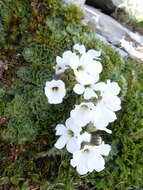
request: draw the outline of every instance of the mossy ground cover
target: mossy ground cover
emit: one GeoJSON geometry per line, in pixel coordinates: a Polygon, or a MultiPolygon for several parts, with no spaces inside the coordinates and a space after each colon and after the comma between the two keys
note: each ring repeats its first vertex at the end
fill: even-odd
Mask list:
{"type": "Polygon", "coordinates": [[[36,189],[45,190],[117,190],[141,190],[143,187],[143,105],[143,63],[137,62],[128,58],[123,60],[110,46],[104,44],[96,39],[96,35],[89,27],[82,24],[83,13],[73,5],[69,7],[60,0],[45,0],[41,1],[21,0],[0,0],[0,60],[6,64],[8,68],[7,70],[1,69],[0,94],[0,170],[0,189],[9,190],[32,190],[36,189]],[[101,76],[101,80],[110,79],[119,83],[121,90],[120,96],[122,100],[122,110],[117,113],[117,121],[111,124],[109,128],[114,132],[111,136],[100,132],[105,142],[112,145],[112,150],[107,160],[106,169],[100,173],[94,172],[89,175],[83,176],[78,175],[73,168],[69,165],[70,155],[64,150],[59,151],[53,148],[56,141],[55,132],[55,126],[60,123],[64,122],[73,106],[80,101],[80,98],[72,92],[73,84],[72,77],[72,73],[68,72],[63,77],[67,84],[71,80],[68,90],[68,94],[65,98],[63,104],[55,105],[49,105],[44,93],[45,82],[53,78],[55,59],[57,55],[61,56],[64,51],[72,48],[75,43],[80,43],[85,45],[87,49],[91,49],[102,50],[101,61],[104,68],[101,76]]]}

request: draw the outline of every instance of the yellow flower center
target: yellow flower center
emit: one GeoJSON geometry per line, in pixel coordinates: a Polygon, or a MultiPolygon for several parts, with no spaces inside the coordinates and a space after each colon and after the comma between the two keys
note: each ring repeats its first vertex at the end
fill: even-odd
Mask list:
{"type": "Polygon", "coordinates": [[[91,151],[89,149],[85,149],[85,150],[83,151],[87,153],[91,151]]]}
{"type": "Polygon", "coordinates": [[[59,87],[53,87],[52,90],[53,92],[57,92],[59,89],[59,87]]]}
{"type": "Polygon", "coordinates": [[[86,88],[91,88],[91,85],[89,84],[83,86],[86,88]]]}
{"type": "Polygon", "coordinates": [[[85,110],[89,109],[88,105],[84,104],[80,106],[82,107],[81,108],[85,109],[85,110]]]}
{"type": "Polygon", "coordinates": [[[69,130],[68,129],[67,133],[69,137],[73,137],[74,135],[73,131],[69,130]]]}
{"type": "Polygon", "coordinates": [[[83,71],[84,70],[83,66],[78,66],[77,71],[80,72],[78,71],[83,71]]]}

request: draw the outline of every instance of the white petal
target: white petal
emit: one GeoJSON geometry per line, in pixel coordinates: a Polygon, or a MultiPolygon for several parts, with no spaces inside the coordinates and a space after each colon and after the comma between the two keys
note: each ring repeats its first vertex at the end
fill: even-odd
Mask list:
{"type": "Polygon", "coordinates": [[[106,127],[104,128],[100,128],[102,129],[97,128],[100,130],[102,130],[110,134],[112,134],[112,131],[108,129],[106,127]]]}
{"type": "Polygon", "coordinates": [[[69,118],[66,120],[66,124],[67,128],[73,131],[75,136],[79,135],[82,129],[81,126],[78,125],[73,118],[69,117],[71,118],[69,118]]]}
{"type": "Polygon", "coordinates": [[[76,167],[80,161],[80,158],[81,152],[79,151],[75,152],[73,154],[73,160],[72,158],[70,164],[74,167],[76,167]]]}
{"type": "Polygon", "coordinates": [[[71,57],[73,54],[72,52],[68,50],[69,51],[65,51],[63,54],[63,58],[67,58],[66,59],[71,57]]]}
{"type": "Polygon", "coordinates": [[[59,56],[57,56],[56,59],[56,63],[59,64],[63,64],[63,59],[59,56]]]}
{"type": "Polygon", "coordinates": [[[110,122],[114,122],[112,121],[116,120],[116,116],[114,112],[113,111],[108,109],[107,107],[106,109],[106,105],[101,101],[96,105],[93,116],[93,122],[95,126],[98,130],[103,130],[109,133],[111,133],[111,131],[106,128],[105,128],[108,124],[110,122]]]}
{"type": "Polygon", "coordinates": [[[97,147],[97,148],[100,152],[100,154],[107,156],[111,150],[111,146],[107,144],[102,144],[98,146],[97,147]]]}
{"type": "Polygon", "coordinates": [[[92,49],[87,52],[87,53],[91,55],[89,56],[92,56],[94,58],[99,57],[101,55],[101,51],[92,50],[92,49]]]}
{"type": "Polygon", "coordinates": [[[82,175],[84,175],[88,173],[87,160],[87,156],[85,154],[81,154],[80,159],[80,161],[77,166],[77,172],[82,175]]]}
{"type": "Polygon", "coordinates": [[[66,144],[68,140],[69,139],[65,136],[63,136],[59,137],[59,138],[55,144],[54,146],[58,149],[62,149],[66,144]]]}
{"type": "Polygon", "coordinates": [[[53,95],[50,97],[48,97],[48,102],[51,104],[59,104],[63,102],[63,98],[58,96],[59,95],[53,95]]]}
{"type": "Polygon", "coordinates": [[[71,110],[70,115],[75,121],[78,125],[82,127],[89,123],[91,121],[94,107],[94,104],[90,102],[88,103],[81,103],[80,105],[76,106],[74,110],[71,110]]]}
{"type": "Polygon", "coordinates": [[[68,142],[66,146],[68,152],[73,153],[79,150],[80,149],[80,145],[75,138],[71,138],[68,142]]]}
{"type": "Polygon", "coordinates": [[[76,84],[73,89],[75,93],[79,94],[79,95],[83,93],[85,88],[84,87],[84,86],[80,84],[76,84]]]}
{"type": "Polygon", "coordinates": [[[81,75],[81,73],[77,73],[76,75],[76,79],[79,83],[83,85],[90,84],[94,84],[97,80],[98,74],[97,76],[96,74],[97,77],[96,77],[85,72],[84,71],[81,75]]]}
{"type": "Polygon", "coordinates": [[[98,97],[94,91],[92,91],[94,90],[90,88],[86,88],[84,94],[84,99],[88,99],[87,100],[94,97],[98,98],[98,97]]]}
{"type": "Polygon", "coordinates": [[[107,87],[109,91],[110,89],[110,92],[114,95],[118,95],[120,91],[120,88],[117,82],[110,82],[110,80],[107,80],[107,87]]]}
{"type": "Polygon", "coordinates": [[[89,171],[93,171],[94,169],[98,172],[102,171],[105,167],[104,168],[105,162],[103,158],[100,154],[96,154],[96,152],[93,156],[91,153],[91,157],[88,161],[88,167],[89,171]]]}
{"type": "Polygon", "coordinates": [[[117,111],[121,109],[121,102],[120,98],[116,96],[112,96],[111,94],[107,94],[109,95],[104,95],[103,100],[104,101],[106,106],[111,110],[113,111],[117,111]]]}
{"type": "Polygon", "coordinates": [[[78,140],[80,143],[83,142],[90,142],[91,140],[91,134],[90,134],[86,132],[84,132],[84,133],[78,136],[78,140]]]}
{"type": "Polygon", "coordinates": [[[80,65],[79,56],[78,56],[75,54],[73,54],[70,59],[69,62],[68,66],[69,65],[72,69],[78,69],[76,68],[80,65]]]}
{"type": "Polygon", "coordinates": [[[55,67],[55,72],[57,75],[63,73],[66,69],[67,67],[63,64],[57,64],[55,67]]]}
{"type": "Polygon", "coordinates": [[[80,54],[84,54],[86,51],[85,46],[84,45],[76,44],[73,46],[73,49],[79,51],[80,54]]]}
{"type": "Polygon", "coordinates": [[[56,129],[56,135],[61,135],[65,134],[67,130],[65,126],[61,124],[58,124],[55,129],[56,129]]]}
{"type": "Polygon", "coordinates": [[[90,74],[95,75],[101,73],[102,69],[102,64],[98,61],[93,61],[89,63],[87,68],[87,72],[90,74]]]}
{"type": "Polygon", "coordinates": [[[102,91],[106,88],[106,84],[104,82],[100,82],[94,85],[94,90],[98,91],[102,91]]]}

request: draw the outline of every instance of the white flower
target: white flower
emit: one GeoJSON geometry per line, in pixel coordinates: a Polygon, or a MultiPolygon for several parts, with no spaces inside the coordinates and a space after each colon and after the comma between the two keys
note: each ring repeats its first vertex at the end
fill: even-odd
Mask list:
{"type": "Polygon", "coordinates": [[[80,84],[76,84],[73,89],[75,93],[76,93],[80,95],[84,93],[84,99],[88,100],[89,99],[94,97],[98,98],[98,97],[94,90],[95,85],[93,84],[88,84],[84,85],[80,84]]]}
{"type": "Polygon", "coordinates": [[[76,105],[74,109],[70,112],[70,117],[74,119],[77,124],[83,127],[84,126],[88,124],[91,120],[93,115],[94,104],[92,102],[86,103],[82,102],[84,103],[79,104],[81,105],[76,105]]]}
{"type": "Polygon", "coordinates": [[[70,60],[73,55],[74,54],[70,51],[66,51],[64,52],[62,57],[58,56],[56,58],[56,63],[57,63],[55,68],[55,72],[56,74],[60,74],[64,72],[67,68],[67,67],[69,64],[70,60]]]}
{"type": "Polygon", "coordinates": [[[48,100],[49,103],[52,104],[57,104],[62,103],[64,97],[66,93],[65,86],[64,82],[61,80],[51,80],[53,81],[48,81],[46,82],[45,91],[45,95],[47,96],[48,100]]]}
{"type": "Polygon", "coordinates": [[[107,108],[106,108],[105,104],[101,101],[95,106],[95,108],[93,112],[93,117],[92,121],[97,130],[101,130],[106,131],[106,132],[111,134],[112,132],[112,131],[106,128],[110,122],[112,122],[116,120],[116,116],[114,112],[111,110],[107,108]]]}
{"type": "Polygon", "coordinates": [[[72,118],[70,118],[66,120],[66,126],[62,125],[63,124],[58,124],[56,127],[56,135],[59,135],[60,136],[55,145],[56,148],[61,149],[66,145],[66,147],[68,151],[68,152],[72,153],[80,149],[81,143],[83,140],[83,138],[82,137],[78,138],[79,135],[80,137],[80,133],[82,129],[82,128],[76,124],[74,122],[72,118]]]}
{"type": "Polygon", "coordinates": [[[60,64],[69,65],[69,61],[71,58],[73,54],[71,51],[65,51],[62,56],[63,57],[57,56],[56,59],[57,64],[60,64]]]}
{"type": "MultiPolygon", "coordinates": [[[[81,59],[78,55],[74,54],[71,56],[70,62],[69,60],[69,65],[73,70],[76,77],[76,80],[80,83],[85,84],[90,83],[92,84],[98,81],[99,79],[99,73],[101,72],[102,68],[102,67],[101,63],[97,64],[93,64],[96,62],[91,59],[92,62],[91,65],[88,58],[88,62],[83,61],[84,57],[81,57],[81,59]]],[[[87,57],[86,55],[85,57],[87,57]]]]}
{"type": "Polygon", "coordinates": [[[99,75],[102,71],[102,65],[99,61],[92,59],[94,58],[90,55],[92,54],[86,53],[84,54],[80,57],[80,64],[84,66],[82,67],[84,67],[86,68],[86,72],[91,75],[95,75],[93,76],[99,75]]]}
{"type": "Polygon", "coordinates": [[[90,55],[90,54],[85,53],[87,54],[84,54],[80,57],[76,55],[72,56],[70,63],[71,68],[73,69],[74,73],[77,78],[78,78],[80,74],[81,76],[86,74],[90,75],[88,77],[92,76],[92,77],[96,79],[97,77],[95,76],[97,76],[101,73],[102,69],[102,64],[99,62],[95,60],[93,60],[93,59],[90,55]]]}
{"type": "Polygon", "coordinates": [[[98,172],[102,171],[103,170],[105,166],[105,162],[102,156],[100,155],[105,155],[106,157],[109,153],[109,152],[111,149],[110,145],[104,144],[102,144],[98,146],[91,146],[87,145],[81,150],[74,152],[73,157],[73,159],[71,161],[71,165],[74,167],[76,167],[77,171],[79,174],[84,175],[95,170],[98,172]]]}
{"type": "MultiPolygon", "coordinates": [[[[55,72],[57,75],[63,73],[66,69],[67,68],[65,64],[61,63],[57,64],[56,64],[55,68],[55,72]]],[[[57,58],[58,60],[58,57],[57,58]]]]}
{"type": "Polygon", "coordinates": [[[95,90],[97,90],[101,92],[102,100],[102,101],[108,109],[112,110],[113,111],[117,111],[121,109],[121,101],[119,97],[116,95],[118,95],[120,91],[120,86],[119,88],[118,83],[114,82],[110,82],[110,80],[107,80],[107,84],[103,82],[97,83],[95,87],[95,90]]]}
{"type": "Polygon", "coordinates": [[[117,96],[112,96],[111,94],[107,94],[103,96],[102,100],[108,109],[112,110],[113,111],[117,111],[121,109],[121,101],[119,97],[117,96]]]}
{"type": "Polygon", "coordinates": [[[96,86],[96,90],[97,90],[101,91],[102,95],[106,93],[109,93],[116,96],[119,94],[120,90],[120,88],[117,82],[112,82],[109,80],[107,80],[107,84],[103,82],[97,83],[96,86]]]}

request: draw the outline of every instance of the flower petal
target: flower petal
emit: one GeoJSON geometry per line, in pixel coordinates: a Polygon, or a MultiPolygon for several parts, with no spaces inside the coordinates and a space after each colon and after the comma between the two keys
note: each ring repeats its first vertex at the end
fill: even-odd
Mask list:
{"type": "Polygon", "coordinates": [[[71,158],[70,164],[74,167],[76,167],[80,161],[81,152],[79,151],[75,152],[74,151],[73,158],[72,160],[71,158]]]}
{"type": "Polygon", "coordinates": [[[76,139],[75,138],[71,138],[68,142],[66,146],[68,152],[73,153],[79,150],[80,149],[80,145],[76,139]]]}
{"type": "Polygon", "coordinates": [[[80,133],[82,129],[81,126],[78,125],[73,118],[69,117],[71,118],[69,118],[66,120],[66,124],[67,128],[73,131],[75,136],[78,136],[80,133]]]}
{"type": "Polygon", "coordinates": [[[57,56],[56,59],[56,63],[59,64],[63,64],[63,59],[59,56],[57,56]]]}
{"type": "Polygon", "coordinates": [[[58,124],[55,129],[56,129],[56,135],[64,135],[65,134],[67,130],[65,126],[61,124],[58,124]]]}
{"type": "Polygon", "coordinates": [[[120,98],[116,96],[112,96],[112,94],[105,94],[103,98],[103,102],[104,102],[107,108],[113,111],[117,111],[121,109],[121,102],[120,98]]]}
{"type": "Polygon", "coordinates": [[[89,56],[93,56],[91,57],[96,58],[100,56],[101,55],[101,51],[97,51],[92,49],[90,51],[89,49],[87,53],[91,55],[89,56]]]}
{"type": "Polygon", "coordinates": [[[88,100],[89,99],[93,97],[99,98],[98,97],[94,91],[92,91],[94,90],[90,88],[86,88],[84,94],[84,99],[88,100]]]}
{"type": "Polygon", "coordinates": [[[99,154],[93,153],[95,154],[91,154],[91,158],[89,160],[88,158],[88,163],[87,163],[88,165],[88,169],[91,173],[94,169],[95,170],[98,172],[102,171],[105,167],[104,168],[105,162],[102,156],[99,154]]]}
{"type": "Polygon", "coordinates": [[[83,85],[79,84],[76,84],[73,89],[75,93],[79,94],[79,95],[83,93],[85,89],[83,85]]]}
{"type": "Polygon", "coordinates": [[[85,154],[81,154],[80,157],[80,161],[77,166],[77,172],[82,175],[84,175],[88,173],[87,160],[87,156],[85,154]]]}
{"type": "Polygon", "coordinates": [[[79,51],[80,54],[84,54],[86,51],[85,46],[84,45],[76,44],[73,46],[73,49],[79,51]]]}
{"type": "Polygon", "coordinates": [[[68,138],[64,136],[60,136],[58,140],[57,141],[54,146],[58,149],[62,149],[66,144],[68,140],[68,138]]]}
{"type": "Polygon", "coordinates": [[[107,144],[102,144],[98,146],[97,147],[98,151],[100,151],[100,154],[103,155],[107,156],[111,150],[111,146],[107,144]]]}

